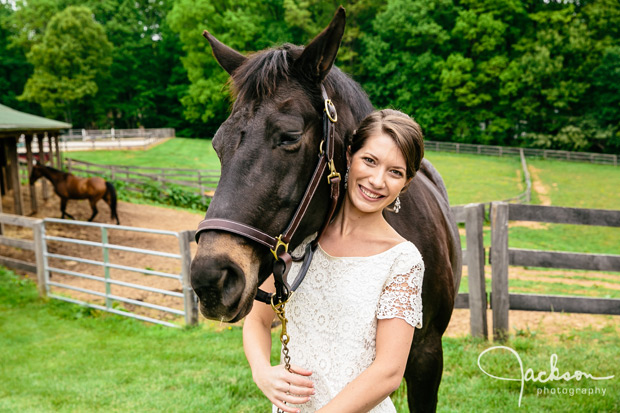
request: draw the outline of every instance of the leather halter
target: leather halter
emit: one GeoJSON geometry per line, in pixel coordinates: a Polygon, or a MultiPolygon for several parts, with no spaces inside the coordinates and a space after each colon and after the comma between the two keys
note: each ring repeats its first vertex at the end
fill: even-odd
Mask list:
{"type": "Polygon", "coordinates": [[[304,278],[316,247],[335,211],[338,201],[341,176],[336,170],[334,164],[334,148],[335,144],[334,131],[334,125],[337,121],[337,113],[334,105],[328,97],[323,85],[321,85],[321,92],[324,103],[323,118],[323,139],[320,144],[320,150],[319,159],[310,182],[290,222],[282,234],[276,237],[270,235],[252,226],[236,221],[220,218],[205,218],[198,226],[195,236],[197,243],[202,232],[212,230],[224,231],[245,237],[269,248],[274,256],[273,271],[276,289],[275,294],[271,294],[259,289],[255,299],[268,304],[273,304],[274,297],[279,303],[286,302],[304,278]],[[330,204],[326,217],[314,241],[309,244],[303,257],[293,258],[288,251],[289,244],[304,217],[327,168],[329,168],[328,183],[331,187],[330,204]],[[292,288],[287,281],[287,276],[293,261],[300,261],[301,259],[305,260],[292,288]]]}

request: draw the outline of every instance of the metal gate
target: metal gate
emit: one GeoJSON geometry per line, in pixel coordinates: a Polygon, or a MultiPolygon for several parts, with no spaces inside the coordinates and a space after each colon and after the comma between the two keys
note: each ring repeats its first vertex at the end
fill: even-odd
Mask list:
{"type": "Polygon", "coordinates": [[[48,297],[78,304],[124,316],[172,327],[181,327],[178,324],[116,308],[117,303],[124,303],[169,313],[179,316],[184,316],[186,325],[198,323],[197,299],[191,287],[189,280],[190,249],[189,244],[193,238],[194,231],[177,232],[97,223],[47,218],[43,220],[42,239],[42,248],[45,289],[48,297]],[[162,235],[176,237],[178,241],[178,253],[172,253],[109,243],[109,232],[117,230],[162,235]],[[181,272],[171,273],[125,265],[111,262],[110,251],[122,251],[180,260],[181,272]],[[125,287],[183,299],[183,310],[112,294],[113,286],[125,287]],[[147,286],[114,278],[111,274],[111,270],[119,270],[152,276],[178,280],[181,292],[147,286]],[[94,241],[47,235],[50,224],[57,224],[100,228],[101,241],[94,241]],[[49,241],[93,247],[101,251],[101,260],[92,259],[96,257],[80,257],[48,252],[49,241]],[[59,262],[74,262],[103,267],[103,277],[49,265],[50,259],[60,260],[59,262]],[[103,284],[103,292],[51,280],[50,276],[53,273],[94,281],[103,284]],[[61,295],[51,291],[50,286],[92,295],[104,300],[104,304],[99,304],[61,295]]]}

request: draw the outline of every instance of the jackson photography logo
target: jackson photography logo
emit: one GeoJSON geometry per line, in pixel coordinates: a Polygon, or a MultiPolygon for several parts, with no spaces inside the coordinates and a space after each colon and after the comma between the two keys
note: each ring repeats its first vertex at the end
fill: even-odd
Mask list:
{"type": "MultiPolygon", "coordinates": [[[[514,349],[504,346],[494,346],[483,351],[478,358],[478,366],[482,372],[491,377],[498,380],[517,381],[521,383],[518,405],[520,408],[525,384],[526,381],[544,383],[563,380],[568,381],[574,380],[579,381],[583,379],[602,380],[611,380],[615,375],[604,377],[596,377],[589,373],[578,370],[574,370],[573,374],[566,372],[560,375],[560,371],[556,366],[558,359],[557,354],[552,354],[550,358],[550,373],[543,370],[536,375],[533,369],[529,368],[524,371],[523,363],[519,355],[514,349]],[[506,350],[512,353],[516,358],[520,367],[520,373],[515,377],[500,377],[492,374],[483,369],[481,365],[481,359],[488,352],[498,350],[506,350]]],[[[545,394],[561,394],[573,396],[576,394],[586,394],[591,395],[596,394],[600,394],[604,396],[606,392],[605,388],[549,388],[540,387],[536,389],[537,395],[545,394]]]]}

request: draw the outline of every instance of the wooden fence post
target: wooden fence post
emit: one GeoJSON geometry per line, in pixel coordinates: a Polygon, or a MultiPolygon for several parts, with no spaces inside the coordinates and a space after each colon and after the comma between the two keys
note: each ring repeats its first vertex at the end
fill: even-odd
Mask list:
{"type": "Polygon", "coordinates": [[[42,298],[47,296],[46,276],[45,278],[44,263],[43,235],[44,233],[43,224],[43,220],[37,220],[33,227],[35,253],[36,267],[38,287],[39,294],[42,298]]]}
{"type": "Polygon", "coordinates": [[[194,230],[179,231],[179,242],[182,267],[181,276],[182,274],[182,285],[184,297],[184,301],[185,321],[187,325],[198,325],[198,299],[191,286],[190,273],[191,256],[190,243],[194,241],[194,230]]]}
{"type": "Polygon", "coordinates": [[[467,259],[468,275],[469,300],[470,318],[470,329],[472,337],[477,337],[488,338],[487,315],[487,299],[485,281],[485,253],[483,241],[484,204],[469,204],[465,206],[466,226],[467,259]]]}
{"type": "Polygon", "coordinates": [[[508,204],[501,202],[493,202],[491,205],[491,252],[492,278],[492,284],[491,307],[493,311],[493,332],[494,340],[499,341],[503,341],[508,338],[509,328],[509,303],[508,280],[508,204]]]}

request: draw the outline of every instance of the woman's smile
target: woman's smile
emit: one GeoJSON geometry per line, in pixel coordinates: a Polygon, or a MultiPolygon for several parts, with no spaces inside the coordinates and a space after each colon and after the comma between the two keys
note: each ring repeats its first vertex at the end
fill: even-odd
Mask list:
{"type": "Polygon", "coordinates": [[[386,196],[377,193],[361,185],[359,185],[360,192],[367,198],[372,201],[376,201],[377,200],[385,197],[386,196]]]}

